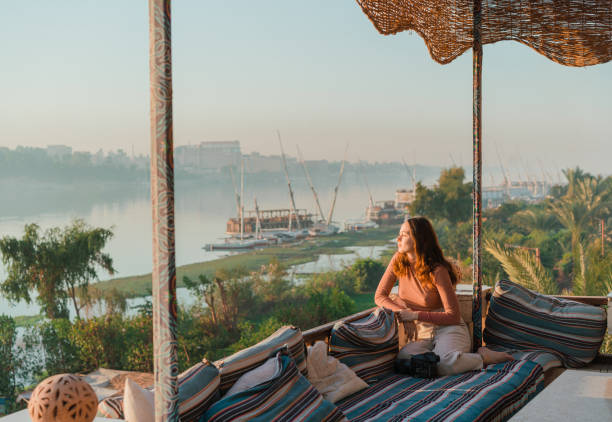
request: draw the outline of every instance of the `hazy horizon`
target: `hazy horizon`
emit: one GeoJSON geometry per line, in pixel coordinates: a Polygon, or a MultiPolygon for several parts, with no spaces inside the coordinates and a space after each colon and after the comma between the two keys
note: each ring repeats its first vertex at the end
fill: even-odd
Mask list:
{"type": "MultiPolygon", "coordinates": [[[[432,61],[422,39],[412,32],[389,37],[379,35],[354,1],[333,2],[316,0],[305,3],[273,1],[262,4],[244,0],[201,2],[185,0],[173,3],[173,29],[174,142],[176,146],[216,140],[240,140],[243,151],[278,156],[277,130],[281,131],[286,152],[293,157],[298,144],[307,160],[341,161],[347,141],[351,146],[348,161],[400,162],[446,167],[455,164],[470,169],[472,137],[472,55],[470,50],[445,67],[432,61]]],[[[0,112],[0,147],[67,145],[78,151],[117,150],[145,154],[149,152],[148,47],[148,2],[24,0],[5,4],[0,36],[11,41],[5,45],[0,112]]],[[[610,174],[612,103],[612,63],[585,68],[570,68],[556,64],[516,41],[484,46],[483,75],[483,166],[499,167],[498,152],[507,168],[559,169],[578,166],[592,173],[610,174]]]]}

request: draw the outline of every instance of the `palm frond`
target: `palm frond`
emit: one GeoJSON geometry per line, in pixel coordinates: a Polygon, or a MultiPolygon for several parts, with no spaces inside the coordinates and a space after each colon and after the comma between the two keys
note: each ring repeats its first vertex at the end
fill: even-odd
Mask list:
{"type": "Polygon", "coordinates": [[[511,280],[529,289],[533,290],[546,294],[556,294],[558,290],[557,285],[553,278],[551,273],[542,266],[532,254],[524,250],[509,249],[502,246],[494,241],[485,241],[485,249],[494,256],[501,264],[504,270],[511,280]]]}

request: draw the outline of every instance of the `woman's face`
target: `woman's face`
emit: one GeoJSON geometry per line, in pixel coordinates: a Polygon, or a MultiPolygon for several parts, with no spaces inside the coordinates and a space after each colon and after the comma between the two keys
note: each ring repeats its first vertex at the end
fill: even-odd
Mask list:
{"type": "Polygon", "coordinates": [[[414,252],[414,240],[409,230],[404,227],[401,228],[397,238],[397,242],[398,252],[405,253],[414,252]]]}

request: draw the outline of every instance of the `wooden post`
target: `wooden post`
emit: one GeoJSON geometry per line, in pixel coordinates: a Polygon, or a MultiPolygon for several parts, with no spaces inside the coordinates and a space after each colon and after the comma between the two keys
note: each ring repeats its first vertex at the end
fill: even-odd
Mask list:
{"type": "Polygon", "coordinates": [[[481,120],[481,108],[482,96],[481,92],[482,74],[482,54],[483,56],[481,37],[481,0],[474,0],[473,13],[473,136],[473,310],[472,314],[473,322],[473,345],[474,351],[482,345],[482,295],[481,291],[482,283],[481,255],[482,203],[482,190],[481,186],[482,170],[482,143],[481,120]]]}
{"type": "Polygon", "coordinates": [[[178,370],[176,333],[177,319],[175,249],[174,202],[174,173],[173,150],[171,49],[171,27],[170,0],[149,0],[150,81],[151,193],[153,225],[153,257],[152,280],[153,308],[154,371],[155,381],[155,422],[178,421],[178,395],[177,376],[178,370]]]}

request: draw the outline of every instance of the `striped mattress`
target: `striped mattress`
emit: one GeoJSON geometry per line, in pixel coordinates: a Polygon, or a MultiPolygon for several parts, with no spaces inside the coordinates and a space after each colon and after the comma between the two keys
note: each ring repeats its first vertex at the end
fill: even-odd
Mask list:
{"type": "Polygon", "coordinates": [[[337,403],[338,407],[350,421],[505,421],[537,394],[542,387],[543,374],[542,367],[537,363],[525,360],[521,360],[494,365],[489,365],[485,369],[452,376],[447,376],[434,379],[421,379],[396,375],[392,375],[364,390],[337,403]]]}

